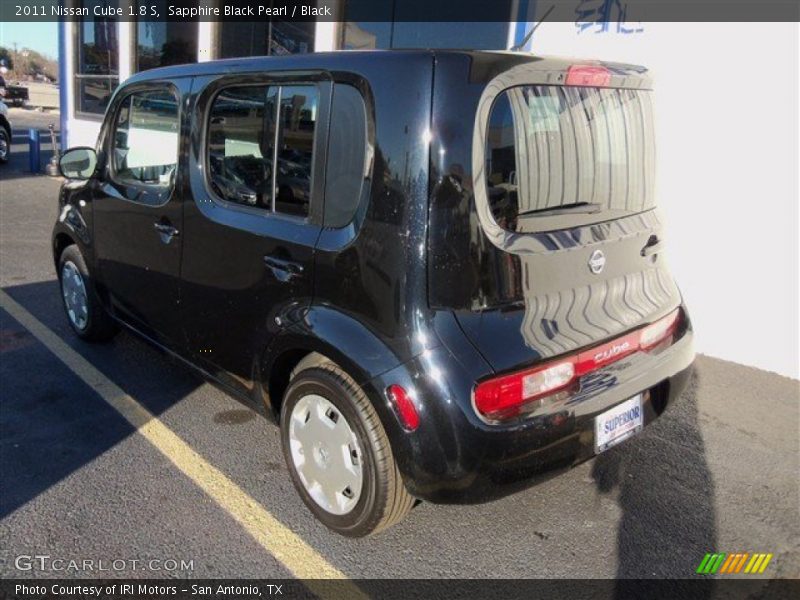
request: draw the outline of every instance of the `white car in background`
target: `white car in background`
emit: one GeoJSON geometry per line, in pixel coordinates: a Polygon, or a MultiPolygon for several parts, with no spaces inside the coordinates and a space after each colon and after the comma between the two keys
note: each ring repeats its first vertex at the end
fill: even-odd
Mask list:
{"type": "Polygon", "coordinates": [[[0,164],[7,163],[10,152],[11,140],[11,127],[8,115],[8,106],[0,99],[0,164]]]}

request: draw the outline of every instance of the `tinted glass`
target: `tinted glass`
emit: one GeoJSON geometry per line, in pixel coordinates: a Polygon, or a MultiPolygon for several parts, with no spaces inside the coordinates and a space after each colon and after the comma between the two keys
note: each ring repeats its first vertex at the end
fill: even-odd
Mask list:
{"type": "Polygon", "coordinates": [[[179,64],[194,63],[197,59],[197,44],[198,26],[196,22],[170,22],[146,20],[137,22],[137,70],[142,71],[158,67],[179,64]]]}
{"type": "MultiPolygon", "coordinates": [[[[118,47],[117,24],[115,19],[102,19],[98,19],[81,21],[79,25],[78,62],[77,72],[86,75],[118,75],[118,47]]],[[[95,8],[116,7],[119,3],[115,0],[95,0],[82,2],[81,6],[89,9],[91,14],[95,8]]]]}
{"type": "Polygon", "coordinates": [[[118,84],[117,78],[86,78],[78,77],[76,80],[76,111],[82,113],[88,113],[100,115],[104,114],[112,95],[118,84]]]}
{"type": "Polygon", "coordinates": [[[177,161],[179,132],[178,105],[176,98],[168,89],[136,93],[125,98],[117,115],[114,140],[113,159],[116,179],[121,182],[131,184],[145,184],[156,187],[169,188],[173,185],[177,161]]]}
{"type": "Polygon", "coordinates": [[[209,172],[211,188],[222,198],[230,202],[272,210],[272,189],[275,129],[275,104],[277,89],[263,86],[229,88],[222,91],[214,100],[210,113],[208,131],[209,172]]]}
{"type": "Polygon", "coordinates": [[[275,211],[305,217],[309,212],[313,150],[319,99],[318,91],[315,86],[305,85],[303,86],[286,86],[281,89],[280,112],[278,138],[278,165],[275,184],[276,194],[275,211]]]}
{"type": "Polygon", "coordinates": [[[429,48],[507,49],[509,22],[462,22],[454,23],[413,21],[409,22],[393,22],[390,15],[385,22],[348,21],[342,25],[341,42],[344,49],[362,50],[367,49],[412,48],[429,48]]]}
{"type": "Polygon", "coordinates": [[[519,215],[547,214],[562,207],[579,204],[587,211],[597,212],[597,221],[610,217],[610,210],[619,215],[646,210],[654,205],[654,129],[650,91],[548,86],[523,86],[508,90],[496,99],[490,116],[486,155],[490,205],[498,225],[515,231],[519,215]]]}
{"type": "Polygon", "coordinates": [[[284,21],[273,21],[272,24],[270,38],[270,55],[299,54],[311,52],[314,50],[314,43],[316,22],[284,21]]]}
{"type": "Polygon", "coordinates": [[[508,47],[508,32],[509,24],[504,18],[502,22],[405,22],[399,21],[394,23],[391,42],[391,48],[430,48],[504,50],[508,47]]]}
{"type": "Polygon", "coordinates": [[[334,89],[331,113],[329,147],[326,176],[326,185],[324,215],[324,222],[326,227],[343,227],[351,221],[358,207],[365,177],[367,138],[366,110],[364,101],[360,93],[352,86],[337,84],[334,89]]]}
{"type": "Polygon", "coordinates": [[[220,46],[220,58],[228,58],[269,55],[269,22],[223,22],[219,24],[220,46]]]}
{"type": "Polygon", "coordinates": [[[312,52],[314,48],[315,22],[289,22],[276,20],[257,22],[226,22],[220,23],[220,58],[227,58],[266,55],[277,55],[296,54],[312,52]]]}
{"type": "Polygon", "coordinates": [[[362,50],[369,49],[387,49],[391,48],[391,40],[393,25],[391,22],[348,22],[343,24],[342,29],[342,47],[345,49],[362,50]]]}
{"type": "MultiPolygon", "coordinates": [[[[94,18],[80,21],[77,26],[75,82],[75,104],[76,112],[100,115],[104,113],[112,93],[118,84],[118,58],[119,52],[117,20],[112,18],[94,18]]],[[[96,9],[115,8],[119,6],[118,0],[86,0],[76,5],[88,9],[91,15],[96,9]]]]}

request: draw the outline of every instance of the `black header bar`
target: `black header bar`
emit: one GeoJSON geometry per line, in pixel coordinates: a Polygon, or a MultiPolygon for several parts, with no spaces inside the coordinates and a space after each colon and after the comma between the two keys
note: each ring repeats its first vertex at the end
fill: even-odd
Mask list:
{"type": "Polygon", "coordinates": [[[103,19],[162,21],[260,21],[275,19],[290,21],[425,22],[536,22],[552,7],[546,21],[575,22],[796,22],[800,21],[800,1],[796,0],[112,0],[84,3],[79,0],[3,0],[0,4],[0,21],[4,22],[103,19]]]}

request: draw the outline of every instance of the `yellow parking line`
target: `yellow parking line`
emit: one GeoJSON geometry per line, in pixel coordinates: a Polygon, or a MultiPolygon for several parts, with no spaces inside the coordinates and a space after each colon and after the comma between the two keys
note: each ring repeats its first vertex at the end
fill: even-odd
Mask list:
{"type": "MultiPolygon", "coordinates": [[[[24,327],[86,384],[90,386],[160,452],[226,511],[264,548],[299,579],[346,579],[345,575],[335,567],[224,474],[204,459],[146,408],[124,391],[2,290],[0,290],[0,306],[24,327]]],[[[339,585],[335,589],[349,597],[366,597],[354,582],[349,582],[348,590],[339,585]]],[[[311,581],[305,583],[314,592],[329,593],[333,587],[311,581]]]]}

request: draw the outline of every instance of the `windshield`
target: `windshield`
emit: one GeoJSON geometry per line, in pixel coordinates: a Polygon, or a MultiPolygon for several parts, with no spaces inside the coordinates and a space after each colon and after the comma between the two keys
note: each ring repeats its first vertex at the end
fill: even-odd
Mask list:
{"type": "Polygon", "coordinates": [[[507,90],[496,97],[489,120],[486,160],[489,203],[498,225],[511,231],[553,230],[555,221],[544,216],[558,215],[558,224],[569,226],[571,215],[582,215],[582,223],[588,219],[597,222],[646,210],[654,206],[654,174],[655,154],[651,92],[642,90],[547,86],[519,86],[507,90]],[[536,227],[537,213],[543,227],[536,227]]]}

